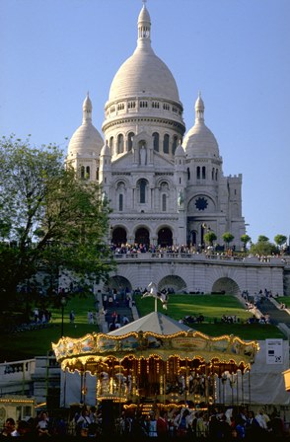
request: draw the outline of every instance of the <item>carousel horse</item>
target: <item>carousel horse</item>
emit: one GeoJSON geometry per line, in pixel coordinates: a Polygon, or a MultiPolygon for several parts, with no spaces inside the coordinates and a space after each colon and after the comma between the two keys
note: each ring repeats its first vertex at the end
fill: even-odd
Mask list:
{"type": "Polygon", "coordinates": [[[147,288],[148,290],[143,293],[142,298],[150,296],[160,300],[162,302],[164,310],[165,309],[167,309],[168,297],[168,291],[166,290],[158,291],[156,286],[155,283],[151,282],[148,286],[147,288]]]}

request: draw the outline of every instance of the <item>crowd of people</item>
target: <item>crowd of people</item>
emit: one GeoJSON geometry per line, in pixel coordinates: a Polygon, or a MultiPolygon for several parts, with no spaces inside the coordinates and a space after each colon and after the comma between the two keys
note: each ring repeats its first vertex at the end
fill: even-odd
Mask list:
{"type": "MultiPolygon", "coordinates": [[[[245,257],[245,252],[240,253],[236,251],[235,246],[228,246],[228,247],[221,245],[212,246],[204,244],[176,245],[169,245],[165,246],[152,244],[134,243],[132,244],[127,242],[120,244],[111,243],[111,251],[116,255],[123,255],[134,256],[140,253],[150,253],[153,255],[161,256],[170,254],[181,255],[185,254],[186,255],[202,254],[206,257],[210,257],[213,256],[228,259],[233,258],[243,260],[245,257]]],[[[273,254],[269,256],[248,254],[249,257],[255,257],[261,262],[270,262],[270,258],[277,258],[281,259],[281,262],[287,262],[287,258],[282,254],[273,254]]]]}
{"type": "Polygon", "coordinates": [[[15,422],[15,418],[9,417],[5,420],[0,436],[1,439],[5,437],[21,437],[27,440],[31,441],[39,437],[63,436],[68,434],[68,430],[66,422],[64,418],[51,419],[46,411],[41,411],[35,418],[31,417],[28,419],[23,419],[15,422]]]}
{"type": "Polygon", "coordinates": [[[263,410],[255,412],[242,407],[238,409],[228,408],[222,411],[217,408],[212,410],[192,409],[184,406],[159,409],[154,407],[146,413],[142,412],[142,408],[138,411],[127,413],[124,409],[118,417],[113,417],[112,409],[109,416],[103,416],[101,407],[83,407],[76,410],[69,420],[50,418],[47,412],[42,412],[35,418],[27,421],[23,420],[16,423],[12,418],[6,419],[0,437],[21,437],[31,440],[35,437],[78,437],[93,437],[98,440],[106,436],[113,437],[115,436],[123,440],[142,440],[154,438],[163,441],[171,439],[194,441],[218,441],[231,442],[237,440],[242,440],[246,442],[288,440],[289,434],[286,430],[284,420],[274,411],[270,416],[263,410]]]}

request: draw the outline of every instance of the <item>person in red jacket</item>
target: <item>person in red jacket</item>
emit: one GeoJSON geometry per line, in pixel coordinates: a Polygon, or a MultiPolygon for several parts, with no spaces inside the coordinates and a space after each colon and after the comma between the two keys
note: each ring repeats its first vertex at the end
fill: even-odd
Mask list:
{"type": "Polygon", "coordinates": [[[168,435],[169,428],[166,411],[162,410],[164,411],[161,411],[159,416],[157,420],[157,434],[160,440],[161,439],[166,439],[168,435]]]}

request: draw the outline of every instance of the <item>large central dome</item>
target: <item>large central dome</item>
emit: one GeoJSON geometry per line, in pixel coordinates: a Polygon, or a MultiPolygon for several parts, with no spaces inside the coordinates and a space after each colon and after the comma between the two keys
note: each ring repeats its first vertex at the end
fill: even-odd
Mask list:
{"type": "Polygon", "coordinates": [[[169,100],[179,103],[179,95],[176,83],[172,74],[164,62],[160,58],[156,56],[151,46],[150,33],[151,25],[150,16],[144,4],[138,18],[138,36],[137,47],[133,54],[121,65],[112,82],[109,94],[109,100],[110,102],[124,98],[143,96],[169,100]]]}
{"type": "Polygon", "coordinates": [[[125,61],[116,74],[111,85],[109,96],[109,100],[112,101],[122,98],[133,97],[144,95],[156,98],[165,98],[179,103],[179,96],[176,83],[170,71],[163,61],[154,54],[153,50],[145,50],[142,48],[137,48],[133,55],[125,61]]]}

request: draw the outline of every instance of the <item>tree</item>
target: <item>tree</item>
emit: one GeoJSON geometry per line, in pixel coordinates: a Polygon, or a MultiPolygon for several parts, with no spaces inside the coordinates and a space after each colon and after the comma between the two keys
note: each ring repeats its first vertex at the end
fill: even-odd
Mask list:
{"type": "Polygon", "coordinates": [[[281,234],[277,234],[274,238],[274,240],[277,245],[277,246],[281,252],[281,250],[283,245],[285,245],[287,241],[287,237],[286,236],[281,234]]]}
{"type": "Polygon", "coordinates": [[[258,238],[258,243],[267,242],[269,241],[269,238],[263,235],[260,235],[258,238]]]}
{"type": "Polygon", "coordinates": [[[105,279],[114,265],[107,239],[109,207],[107,201],[101,201],[99,185],[86,181],[85,183],[76,179],[75,172],[69,168],[65,168],[63,154],[55,145],[43,146],[39,149],[30,147],[28,139],[25,143],[13,137],[3,138],[0,143],[0,290],[2,311],[9,310],[29,310],[31,303],[38,298],[39,284],[50,288],[50,294],[56,287],[60,273],[65,273],[71,285],[88,283],[92,279],[105,279]]]}
{"type": "Polygon", "coordinates": [[[250,252],[255,255],[262,256],[269,256],[275,253],[276,252],[276,248],[274,244],[270,243],[269,240],[265,241],[266,240],[259,241],[260,236],[257,243],[251,245],[250,252]]]}
{"type": "Polygon", "coordinates": [[[228,249],[229,247],[230,242],[232,242],[234,238],[234,235],[229,232],[225,232],[222,236],[223,240],[227,245],[228,249]]]}
{"type": "Polygon", "coordinates": [[[242,242],[244,247],[244,251],[248,250],[247,249],[247,244],[251,241],[251,237],[249,235],[245,234],[243,234],[240,238],[241,242],[242,242]]]}
{"type": "Polygon", "coordinates": [[[206,243],[210,244],[211,248],[213,246],[213,242],[217,240],[217,238],[216,234],[212,231],[208,231],[208,232],[204,234],[204,239],[206,243]]]}

